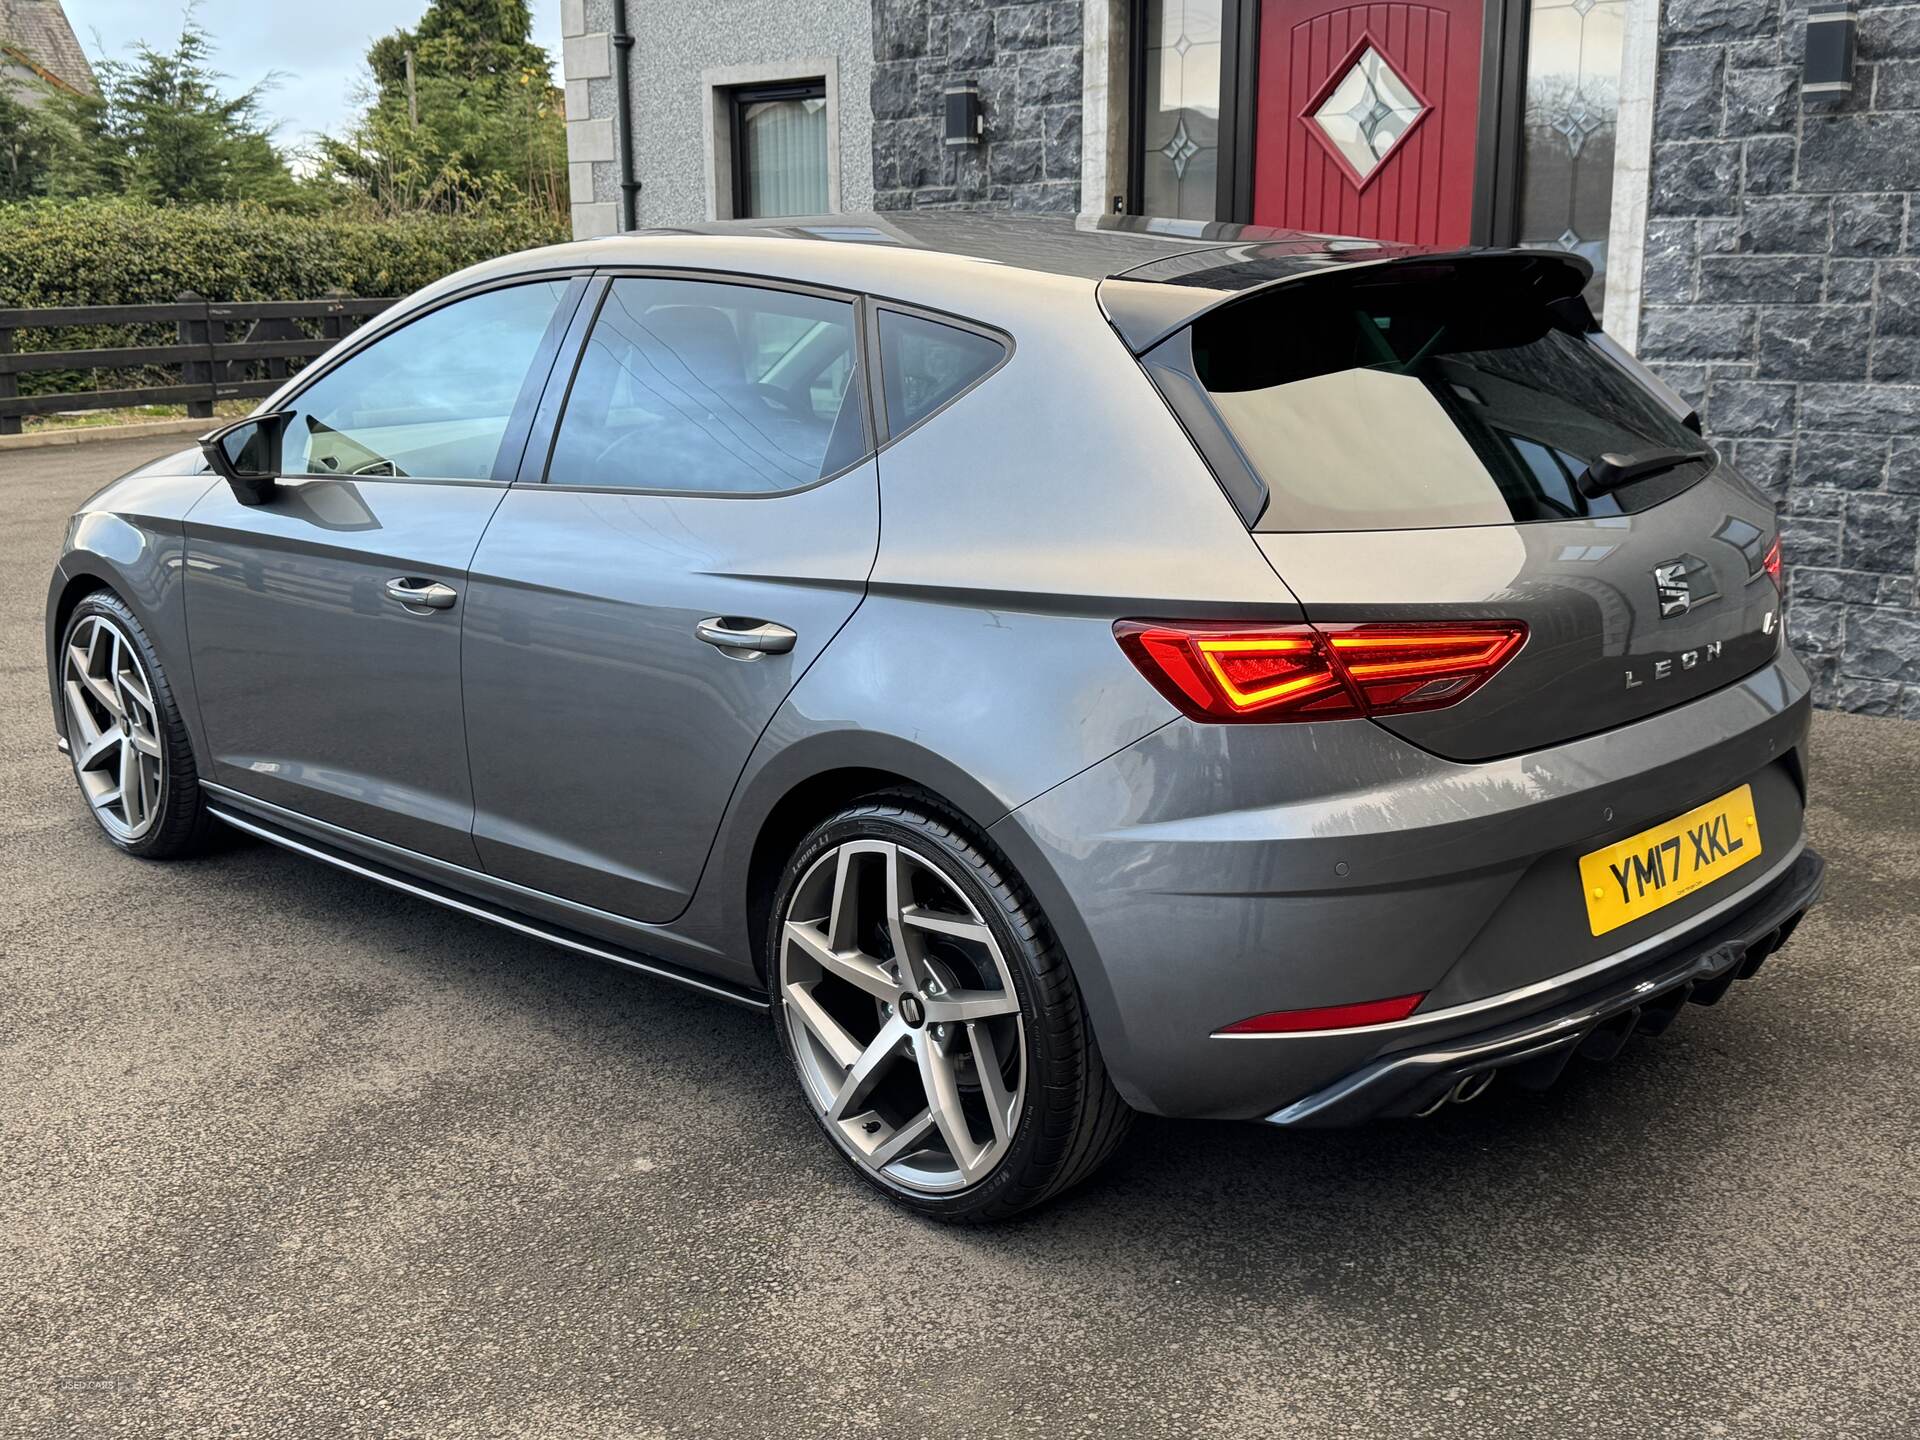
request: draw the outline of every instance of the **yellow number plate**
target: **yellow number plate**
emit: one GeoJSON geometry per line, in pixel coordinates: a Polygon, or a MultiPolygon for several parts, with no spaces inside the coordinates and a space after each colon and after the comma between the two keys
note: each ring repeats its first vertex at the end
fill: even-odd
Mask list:
{"type": "Polygon", "coordinates": [[[1762,848],[1750,786],[1745,785],[1669,821],[1582,857],[1579,863],[1591,932],[1598,937],[1692,893],[1759,856],[1762,848]]]}

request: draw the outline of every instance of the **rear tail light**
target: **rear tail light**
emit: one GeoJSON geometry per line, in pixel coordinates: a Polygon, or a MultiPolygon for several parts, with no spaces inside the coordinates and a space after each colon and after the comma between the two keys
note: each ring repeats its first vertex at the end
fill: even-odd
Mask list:
{"type": "Polygon", "coordinates": [[[1783,589],[1782,560],[1782,535],[1776,534],[1763,559],[1763,568],[1778,589],[1783,589]]]}
{"type": "Polygon", "coordinates": [[[1205,721],[1299,721],[1389,715],[1434,709],[1458,703],[1492,677],[1523,645],[1528,631],[1521,622],[1246,626],[1232,623],[1121,621],[1114,626],[1120,644],[1144,675],[1188,717],[1205,721]]]}
{"type": "Polygon", "coordinates": [[[1399,1021],[1410,1015],[1426,996],[1424,992],[1395,998],[1309,1009],[1270,1012],[1245,1019],[1223,1027],[1214,1033],[1222,1036],[1296,1033],[1371,1026],[1399,1021]]]}

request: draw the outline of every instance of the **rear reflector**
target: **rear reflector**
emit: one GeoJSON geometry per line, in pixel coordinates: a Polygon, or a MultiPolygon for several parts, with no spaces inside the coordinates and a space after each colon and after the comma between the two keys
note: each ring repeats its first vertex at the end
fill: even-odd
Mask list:
{"type": "Polygon", "coordinates": [[[1377,1025],[1400,1020],[1408,1017],[1426,996],[1424,992],[1395,998],[1319,1008],[1270,1012],[1233,1023],[1214,1032],[1219,1035],[1253,1035],[1308,1032],[1377,1025]]]}
{"type": "Polygon", "coordinates": [[[1524,644],[1528,629],[1520,622],[1247,626],[1213,622],[1120,621],[1114,626],[1117,639],[1145,676],[1189,718],[1206,721],[1279,721],[1353,718],[1436,709],[1458,703],[1492,677],[1524,644]]]}

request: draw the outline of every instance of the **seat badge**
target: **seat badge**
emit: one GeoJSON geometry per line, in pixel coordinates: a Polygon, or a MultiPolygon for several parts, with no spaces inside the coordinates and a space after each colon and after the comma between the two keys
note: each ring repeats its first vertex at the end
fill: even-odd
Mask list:
{"type": "Polygon", "coordinates": [[[1687,561],[1683,558],[1655,566],[1653,572],[1660,608],[1660,614],[1663,619],[1686,614],[1692,609],[1693,600],[1688,574],[1687,561]]]}

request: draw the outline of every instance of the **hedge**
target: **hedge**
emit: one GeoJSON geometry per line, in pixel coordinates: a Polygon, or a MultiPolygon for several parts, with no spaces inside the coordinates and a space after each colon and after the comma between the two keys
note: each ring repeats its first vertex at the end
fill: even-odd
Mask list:
{"type": "MultiPolygon", "coordinates": [[[[381,219],[349,214],[296,216],[249,204],[157,207],[120,198],[0,205],[0,308],[170,303],[186,291],[214,301],[307,300],[335,291],[362,296],[399,296],[482,259],[566,239],[564,222],[528,208],[459,217],[428,215],[381,219]]],[[[168,344],[176,337],[172,326],[117,325],[19,331],[15,346],[22,351],[168,344]]],[[[147,369],[31,372],[19,376],[19,393],[33,395],[178,383],[173,371],[147,369]]],[[[317,335],[317,323],[301,327],[317,335]]]]}
{"type": "Polygon", "coordinates": [[[566,239],[561,218],[527,209],[460,217],[429,215],[382,219],[343,215],[297,216],[246,204],[160,207],[117,199],[0,205],[0,307],[168,303],[187,290],[216,301],[313,299],[332,289],[360,296],[401,295],[484,258],[566,239]]]}

